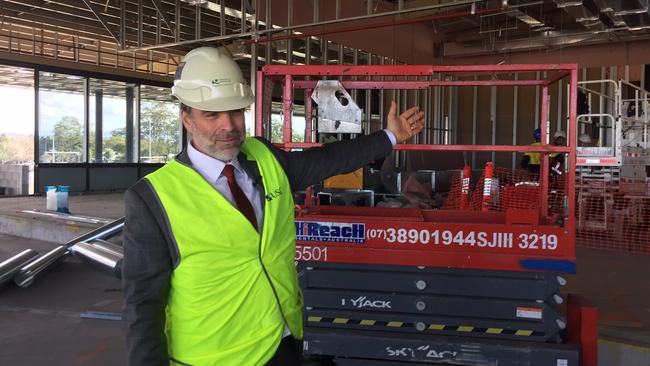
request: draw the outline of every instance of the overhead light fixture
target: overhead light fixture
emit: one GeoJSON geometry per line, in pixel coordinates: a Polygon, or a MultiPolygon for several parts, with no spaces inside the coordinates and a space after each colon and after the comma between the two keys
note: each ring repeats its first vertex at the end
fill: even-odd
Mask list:
{"type": "Polygon", "coordinates": [[[583,5],[583,1],[582,0],[574,1],[560,1],[556,0],[556,4],[557,8],[561,8],[560,9],[568,7],[581,6],[583,5]]]}
{"type": "Polygon", "coordinates": [[[470,11],[471,15],[475,15],[476,11],[476,4],[474,1],[471,5],[470,11]]]}
{"type": "Polygon", "coordinates": [[[646,4],[646,6],[634,9],[615,11],[614,12],[614,16],[636,15],[641,14],[648,13],[648,7],[646,4]]]}
{"type": "Polygon", "coordinates": [[[533,31],[540,32],[544,32],[549,31],[554,29],[553,27],[549,26],[543,26],[534,28],[533,27],[533,31]]]}
{"type": "Polygon", "coordinates": [[[599,17],[597,16],[593,16],[591,17],[582,17],[576,18],[576,22],[580,23],[598,21],[599,19],[599,17]]]}
{"type": "Polygon", "coordinates": [[[514,10],[510,12],[507,13],[512,16],[532,27],[539,27],[544,25],[544,23],[525,13],[520,10],[514,10]]]}
{"type": "Polygon", "coordinates": [[[181,1],[193,6],[199,5],[203,5],[209,2],[207,1],[209,0],[181,0],[181,1]]]}

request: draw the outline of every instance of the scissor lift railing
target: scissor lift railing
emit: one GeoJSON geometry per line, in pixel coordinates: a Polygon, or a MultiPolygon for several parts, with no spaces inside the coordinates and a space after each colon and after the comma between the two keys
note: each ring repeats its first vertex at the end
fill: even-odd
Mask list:
{"type": "MultiPolygon", "coordinates": [[[[554,153],[567,154],[567,166],[576,166],[576,139],[570,137],[568,146],[554,146],[549,144],[549,137],[545,134],[540,146],[397,144],[394,149],[400,151],[482,152],[537,152],[542,154],[539,184],[540,188],[540,204],[537,210],[514,209],[503,212],[472,212],[461,210],[388,209],[357,207],[315,207],[309,199],[297,214],[297,241],[300,250],[319,248],[311,257],[329,262],[372,263],[506,270],[550,270],[573,273],[575,261],[575,201],[566,199],[566,215],[559,221],[549,215],[549,155],[554,153]],[[360,236],[350,240],[324,237],[319,231],[327,225],[341,227],[347,225],[360,231],[360,236]]],[[[546,64],[542,65],[455,66],[370,66],[310,65],[304,66],[276,65],[266,66],[258,72],[256,122],[256,135],[263,135],[263,122],[264,106],[270,102],[273,84],[283,85],[282,102],[284,114],[284,141],[281,145],[284,149],[307,148],[320,145],[312,142],[291,143],[291,110],[295,90],[306,90],[308,96],[321,78],[340,79],[344,88],[351,90],[358,89],[421,90],[436,86],[539,86],[541,90],[540,110],[542,131],[548,131],[548,119],[549,87],[563,78],[570,78],[570,117],[568,127],[568,136],[576,136],[577,65],[571,64],[546,64]],[[480,80],[467,76],[534,72],[547,70],[549,78],[542,80],[520,78],[480,80]]],[[[566,179],[566,197],[575,197],[575,170],[568,169],[566,179]]],[[[308,137],[311,133],[312,104],[305,104],[308,137]]]]}
{"type": "Polygon", "coordinates": [[[484,172],[471,202],[481,194],[490,196],[496,179],[511,180],[512,187],[539,192],[539,201],[530,206],[509,206],[496,212],[491,200],[473,210],[465,204],[462,209],[438,209],[320,206],[308,191],[306,202],[296,207],[296,260],[301,262],[301,286],[305,292],[305,353],[335,357],[337,364],[358,365],[428,364],[438,362],[470,365],[523,364],[534,366],[551,364],[596,366],[596,311],[570,298],[566,318],[550,310],[565,299],[556,292],[565,282],[558,272],[574,273],[575,269],[575,199],[575,170],[569,168],[563,181],[550,181],[549,155],[566,154],[567,167],[576,166],[576,120],[577,64],[541,65],[458,66],[343,66],[339,65],[265,66],[257,75],[256,116],[256,135],[264,137],[265,116],[269,114],[274,85],[282,85],[283,143],[278,145],[287,150],[309,148],[321,145],[311,142],[313,105],[309,97],[320,79],[338,79],[344,89],[424,90],[437,86],[539,86],[541,90],[540,114],[542,131],[548,131],[549,87],[563,78],[569,78],[570,91],[569,146],[550,146],[548,133],[544,134],[540,146],[397,144],[396,151],[486,152],[511,153],[537,152],[542,155],[540,173],[536,182],[522,182],[511,178],[520,174],[493,175],[484,172]],[[305,92],[306,142],[291,142],[292,105],[296,89],[305,92]],[[536,71],[547,71],[549,76],[546,80],[506,78],[479,79],[472,76],[516,73],[534,75],[536,71]],[[540,285],[548,291],[534,295],[530,307],[522,307],[522,293],[531,288],[526,281],[540,285]],[[564,206],[558,216],[558,191],[565,195],[564,206]],[[561,339],[570,340],[570,344],[553,344],[561,339]],[[467,350],[467,344],[477,345],[475,349],[467,350]],[[464,306],[451,306],[455,302],[464,306]]]}
{"type": "Polygon", "coordinates": [[[578,82],[579,89],[585,93],[590,111],[577,116],[578,126],[598,126],[596,140],[598,146],[577,148],[577,162],[578,166],[613,167],[619,168],[625,162],[627,155],[626,148],[637,148],[648,149],[649,137],[648,125],[650,121],[650,93],[629,82],[621,80],[602,79],[604,80],[591,80],[578,82]],[[597,104],[599,111],[593,110],[597,104]],[[599,86],[602,90],[595,90],[599,86]]]}

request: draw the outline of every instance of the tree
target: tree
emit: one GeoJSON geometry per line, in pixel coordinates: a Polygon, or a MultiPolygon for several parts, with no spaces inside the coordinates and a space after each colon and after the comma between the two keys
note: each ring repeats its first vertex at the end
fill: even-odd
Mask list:
{"type": "MultiPolygon", "coordinates": [[[[280,114],[271,114],[271,142],[277,143],[281,143],[283,139],[283,135],[284,123],[280,114]]],[[[304,142],[304,137],[305,131],[292,126],[292,136],[291,138],[292,142],[304,142]]]]}
{"type": "Polygon", "coordinates": [[[42,152],[41,161],[46,162],[81,162],[83,154],[83,139],[84,137],[82,125],[76,117],[70,116],[63,116],[54,126],[53,134],[50,136],[44,136],[39,139],[40,147],[40,151],[42,152]]]}
{"type": "Polygon", "coordinates": [[[126,127],[122,128],[111,130],[111,137],[104,142],[103,147],[103,158],[104,162],[126,162],[126,127]]]}
{"type": "Polygon", "coordinates": [[[1,136],[0,134],[0,163],[8,163],[10,159],[9,150],[8,152],[10,144],[9,139],[6,135],[2,134],[1,136]]]}
{"type": "Polygon", "coordinates": [[[5,164],[19,164],[31,162],[33,159],[33,135],[4,135],[0,135],[0,163],[5,164]]]}
{"type": "Polygon", "coordinates": [[[181,135],[180,132],[180,124],[177,106],[171,103],[155,101],[142,101],[140,117],[141,141],[140,149],[143,160],[150,162],[165,162],[172,156],[179,152],[181,135]]]}

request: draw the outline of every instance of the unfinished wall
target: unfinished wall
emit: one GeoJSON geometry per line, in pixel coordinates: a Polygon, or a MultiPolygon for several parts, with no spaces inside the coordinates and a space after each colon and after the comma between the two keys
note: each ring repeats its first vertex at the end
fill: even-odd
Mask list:
{"type": "MultiPolygon", "coordinates": [[[[458,140],[461,144],[473,142],[473,132],[478,145],[512,145],[514,138],[517,145],[526,145],[533,142],[533,130],[540,125],[541,105],[541,88],[536,86],[524,86],[514,87],[500,87],[479,86],[458,88],[458,140]],[[491,120],[492,116],[497,116],[493,124],[491,120]],[[492,140],[493,126],[495,130],[495,136],[492,140]],[[512,124],[516,119],[516,131],[512,124]],[[475,132],[472,126],[476,123],[475,132]],[[472,108],[476,103],[476,111],[472,108]]],[[[568,91],[568,77],[549,86],[549,102],[548,113],[550,137],[557,130],[567,131],[568,115],[567,95],[568,91]]],[[[607,79],[617,80],[623,79],[639,85],[644,74],[642,65],[623,65],[619,66],[582,68],[578,72],[579,81],[607,79]]],[[[495,154],[496,166],[513,167],[512,154],[495,154]]],[[[476,153],[474,168],[481,169],[487,161],[492,159],[492,153],[476,153]]],[[[600,109],[599,98],[592,95],[591,106],[591,113],[598,113],[600,109]]],[[[592,126],[582,122],[578,127],[578,133],[590,133],[592,126]]],[[[537,73],[520,73],[518,79],[537,79],[537,73]]],[[[517,154],[514,159],[514,165],[517,166],[522,154],[517,154]]],[[[594,84],[593,89],[607,91],[599,84],[594,84]]],[[[545,78],[545,73],[538,73],[540,78],[545,78]]]]}
{"type": "Polygon", "coordinates": [[[0,164],[0,191],[3,190],[5,195],[25,195],[29,194],[29,186],[31,181],[30,176],[30,167],[33,172],[33,167],[28,165],[16,164],[0,164]]]}

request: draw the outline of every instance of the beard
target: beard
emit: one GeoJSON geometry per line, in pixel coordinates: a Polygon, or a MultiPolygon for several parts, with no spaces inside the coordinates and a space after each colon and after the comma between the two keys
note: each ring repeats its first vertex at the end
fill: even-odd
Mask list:
{"type": "Polygon", "coordinates": [[[207,136],[200,132],[196,131],[192,136],[192,140],[194,144],[194,147],[207,155],[219,160],[227,162],[236,158],[240,151],[245,136],[241,133],[237,131],[216,134],[212,136],[207,136]]]}

